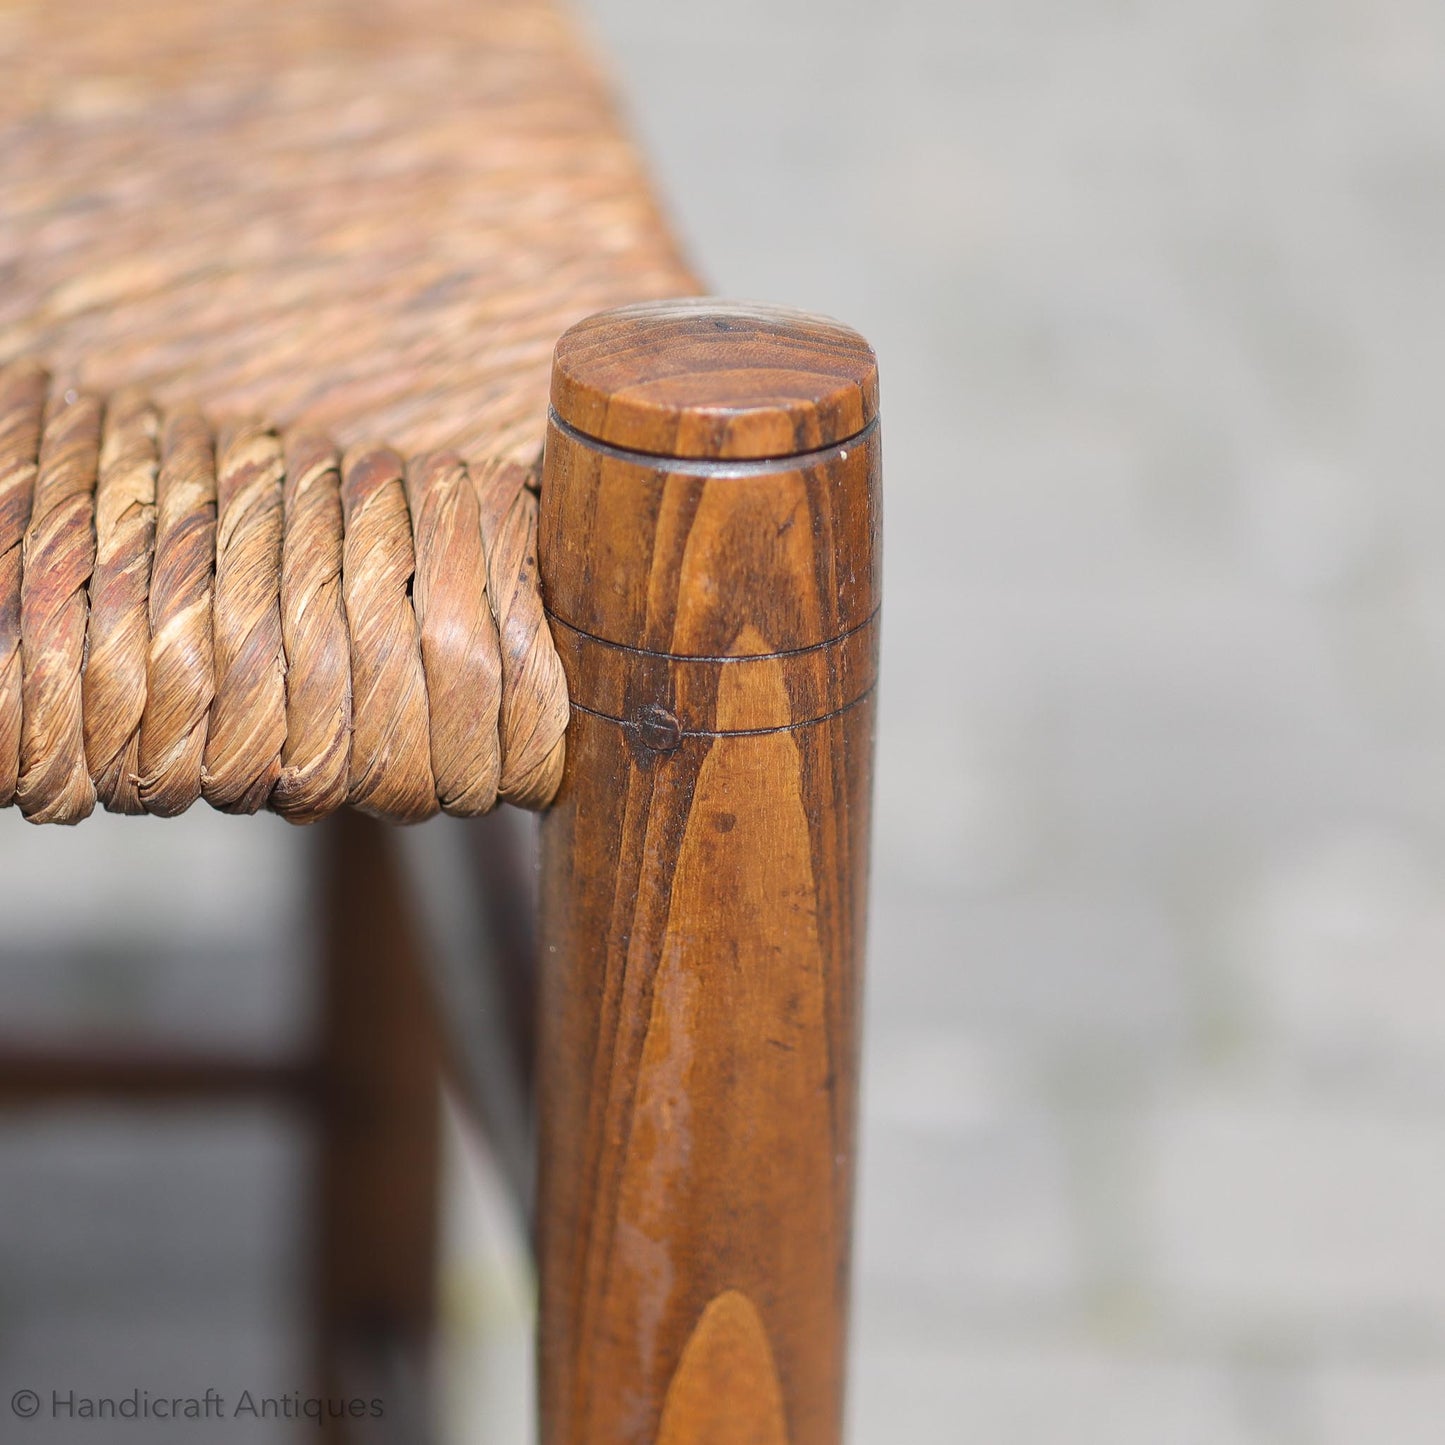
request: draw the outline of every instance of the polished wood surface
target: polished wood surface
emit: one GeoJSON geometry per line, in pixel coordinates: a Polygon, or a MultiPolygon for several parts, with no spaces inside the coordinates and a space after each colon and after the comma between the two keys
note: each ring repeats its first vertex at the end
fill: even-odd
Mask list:
{"type": "Polygon", "coordinates": [[[554,412],[577,431],[617,447],[667,457],[752,459],[784,457],[838,443],[862,431],[878,414],[877,362],[869,345],[851,328],[803,312],[703,299],[644,303],[591,317],[568,330],[556,348],[551,391],[554,412]]]}
{"type": "MultiPolygon", "coordinates": [[[[874,719],[879,455],[871,380],[854,389],[855,410],[839,407],[835,378],[840,328],[721,307],[715,321],[692,305],[619,316],[585,323],[586,353],[562,339],[542,488],[541,568],[573,700],[566,775],[555,808],[544,817],[540,1002],[540,1381],[543,1445],[834,1445],[840,1437],[855,1143],[858,1012],[874,719]],[[673,460],[627,453],[595,438],[641,394],[672,421],[647,437],[712,454],[673,460]],[[770,462],[735,457],[748,438],[779,437],[783,417],[790,437],[829,442],[770,462]],[[705,337],[710,359],[699,370],[676,352],[679,334],[705,337]],[[612,411],[586,399],[611,386],[626,402],[612,411]]],[[[871,379],[872,352],[846,332],[854,371],[871,379]]]]}

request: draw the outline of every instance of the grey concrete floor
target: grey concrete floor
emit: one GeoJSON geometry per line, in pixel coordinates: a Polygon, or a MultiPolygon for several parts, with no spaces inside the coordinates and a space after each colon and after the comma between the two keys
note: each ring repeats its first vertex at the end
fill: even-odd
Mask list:
{"type": "MultiPolygon", "coordinates": [[[[885,643],[852,1412],[854,1445],[1435,1445],[1445,1414],[1445,884],[1445,409],[1438,404],[1445,316],[1445,11],[1422,0],[1226,0],[1189,6],[1114,0],[739,1],[710,6],[591,0],[587,7],[696,257],[721,292],[831,311],[869,334],[882,357],[888,482],[885,643]]],[[[128,1361],[185,1362],[187,1374],[283,1387],[294,1354],[283,1222],[294,1203],[298,1141],[246,1116],[159,1136],[144,1120],[6,1121],[0,1135],[0,1383],[63,1376],[88,1361],[98,1388],[128,1361]],[[246,1160],[246,1188],[218,1188],[218,1158],[246,1160]]],[[[78,934],[126,919],[121,960],[21,947],[3,966],[12,1019],[107,1026],[163,1013],[172,1027],[269,1036],[305,1002],[285,940],[295,855],[285,827],[200,816],[177,825],[93,822],[61,843],[0,818],[7,939],[53,915],[41,879],[61,869],[78,934]],[[248,943],[258,916],[276,924],[272,945],[248,943]]],[[[508,1361],[527,1326],[517,1306],[491,1337],[508,1361]]]]}

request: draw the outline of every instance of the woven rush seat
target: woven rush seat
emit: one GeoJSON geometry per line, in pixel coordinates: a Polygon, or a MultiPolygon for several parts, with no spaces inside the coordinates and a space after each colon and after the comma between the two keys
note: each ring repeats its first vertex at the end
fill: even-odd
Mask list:
{"type": "Polygon", "coordinates": [[[348,803],[397,821],[486,811],[500,800],[545,807],[560,781],[568,700],[537,589],[535,479],[553,342],[572,322],[603,307],[696,291],[598,79],[561,16],[535,0],[200,4],[60,2],[0,6],[6,85],[0,89],[0,799],[35,821],[77,822],[94,808],[173,815],[200,797],[231,812],[269,807],[301,823],[348,803]]]}

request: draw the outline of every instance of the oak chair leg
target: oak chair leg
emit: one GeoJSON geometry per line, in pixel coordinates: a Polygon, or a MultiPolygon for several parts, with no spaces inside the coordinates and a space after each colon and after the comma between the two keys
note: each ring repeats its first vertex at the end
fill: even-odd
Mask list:
{"type": "Polygon", "coordinates": [[[694,302],[625,309],[583,322],[559,342],[543,477],[540,552],[543,588],[573,700],[566,779],[543,825],[538,1071],[541,1439],[550,1445],[836,1445],[841,1433],[855,1138],[859,982],[864,921],[876,662],[879,458],[874,357],[856,332],[794,313],[694,302]]]}

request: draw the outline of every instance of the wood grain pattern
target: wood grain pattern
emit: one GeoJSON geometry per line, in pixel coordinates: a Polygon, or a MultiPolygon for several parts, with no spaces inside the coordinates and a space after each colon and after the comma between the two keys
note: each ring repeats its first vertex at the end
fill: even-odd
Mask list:
{"type": "MultiPolygon", "coordinates": [[[[543,824],[540,1079],[541,1406],[544,1445],[703,1441],[710,1445],[836,1445],[841,1428],[854,1149],[857,1033],[876,671],[878,448],[873,416],[863,415],[861,436],[769,464],[727,457],[668,460],[620,452],[557,416],[549,430],[542,495],[541,567],[574,705],[563,788],[543,824]]],[[[618,349],[603,345],[604,322],[588,323],[601,370],[567,386],[629,385],[616,359],[630,348],[637,368],[669,375],[673,327],[660,317],[653,356],[624,312],[618,349]]],[[[806,377],[757,375],[753,393],[760,416],[826,370],[827,355],[806,377]]],[[[749,396],[722,365],[739,431],[716,434],[720,451],[748,432],[749,396]]],[[[698,394],[690,377],[672,400],[656,385],[652,399],[685,412],[698,394]]],[[[814,436],[829,423],[794,418],[797,435],[814,436]]]]}
{"type": "Polygon", "coordinates": [[[657,698],[673,714],[683,735],[717,730],[718,690],[725,676],[733,688],[731,723],[736,730],[757,731],[789,727],[799,718],[824,716],[852,705],[872,687],[877,672],[878,618],[876,614],[836,641],[774,655],[729,658],[679,657],[625,648],[594,638],[553,617],[554,641],[569,678],[569,693],[574,705],[620,722],[633,722],[640,710],[657,698]],[[781,688],[769,684],[780,679],[781,688]]]}
{"type": "Polygon", "coordinates": [[[735,1290],[728,1290],[709,1303],[686,1345],[663,1406],[658,1445],[787,1445],[786,1425],[776,1368],[761,1320],[751,1302],[735,1290]],[[729,1401],[720,1411],[718,1402],[729,1401]]]}
{"type": "Polygon", "coordinates": [[[621,448],[669,458],[783,458],[840,442],[860,432],[877,414],[877,366],[872,350],[852,328],[798,311],[701,299],[647,303],[603,313],[571,328],[558,345],[551,382],[554,411],[579,432],[621,448]]]}

